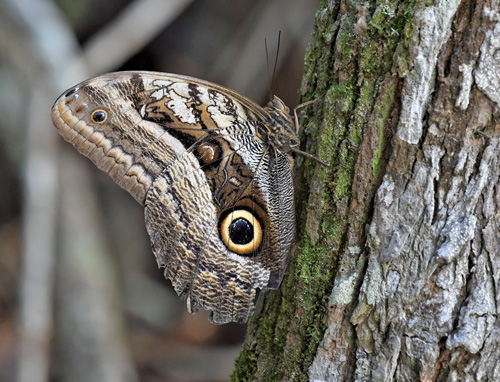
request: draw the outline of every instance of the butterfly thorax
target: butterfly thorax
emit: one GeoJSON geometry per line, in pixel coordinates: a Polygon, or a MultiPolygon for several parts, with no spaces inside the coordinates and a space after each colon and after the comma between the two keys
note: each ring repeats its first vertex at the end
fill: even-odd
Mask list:
{"type": "Polygon", "coordinates": [[[280,151],[289,152],[289,148],[297,146],[300,142],[296,132],[295,125],[293,120],[289,113],[289,109],[279,97],[275,96],[273,98],[264,109],[270,114],[269,124],[262,129],[267,142],[280,151]]]}

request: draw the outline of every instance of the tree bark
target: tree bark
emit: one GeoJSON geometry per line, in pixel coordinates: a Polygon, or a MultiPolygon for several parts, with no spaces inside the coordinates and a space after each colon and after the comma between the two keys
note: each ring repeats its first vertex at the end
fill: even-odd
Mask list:
{"type": "Polygon", "coordinates": [[[319,99],[303,116],[305,150],[330,163],[331,168],[297,158],[296,190],[300,236],[280,291],[266,294],[261,310],[249,324],[247,338],[232,375],[233,380],[392,381],[443,381],[448,380],[491,381],[500,379],[500,321],[498,317],[500,298],[500,205],[499,162],[500,44],[500,5],[498,1],[437,0],[431,1],[323,1],[317,15],[312,44],[308,51],[301,95],[304,100],[319,99]]]}

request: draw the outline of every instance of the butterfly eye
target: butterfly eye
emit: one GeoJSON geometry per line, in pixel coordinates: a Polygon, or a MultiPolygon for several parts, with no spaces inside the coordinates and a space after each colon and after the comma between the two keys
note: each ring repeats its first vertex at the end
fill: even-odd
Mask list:
{"type": "Polygon", "coordinates": [[[91,116],[91,120],[95,123],[101,124],[102,123],[106,121],[107,117],[107,112],[101,109],[96,109],[92,114],[91,116]]]}
{"type": "Polygon", "coordinates": [[[254,253],[259,247],[262,241],[262,229],[260,224],[256,217],[250,212],[246,210],[235,210],[226,215],[221,224],[221,235],[224,243],[228,249],[240,255],[248,255],[254,253]]]}

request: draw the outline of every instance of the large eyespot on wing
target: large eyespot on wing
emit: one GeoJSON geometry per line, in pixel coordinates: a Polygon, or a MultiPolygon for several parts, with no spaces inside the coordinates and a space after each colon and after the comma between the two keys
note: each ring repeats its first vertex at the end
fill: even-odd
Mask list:
{"type": "Polygon", "coordinates": [[[259,250],[262,243],[263,232],[262,227],[257,217],[252,212],[245,209],[236,208],[222,215],[220,221],[220,235],[223,242],[229,250],[241,256],[250,255],[254,254],[259,250]]]}

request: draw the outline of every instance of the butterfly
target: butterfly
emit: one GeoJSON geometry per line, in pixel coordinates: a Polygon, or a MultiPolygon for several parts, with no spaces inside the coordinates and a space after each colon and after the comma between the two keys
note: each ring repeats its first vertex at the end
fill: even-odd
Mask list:
{"type": "Polygon", "coordinates": [[[175,74],[138,71],[109,73],[80,83],[59,97],[52,108],[52,119],[61,136],[132,195],[145,209],[145,223],[157,262],[179,296],[187,301],[188,310],[193,314],[202,308],[211,312],[210,320],[215,323],[246,322],[254,312],[259,292],[278,288],[285,272],[296,232],[292,174],[293,162],[291,151],[297,151],[299,143],[294,121],[284,103],[275,95],[266,107],[261,107],[238,93],[207,81],[175,74]]]}

